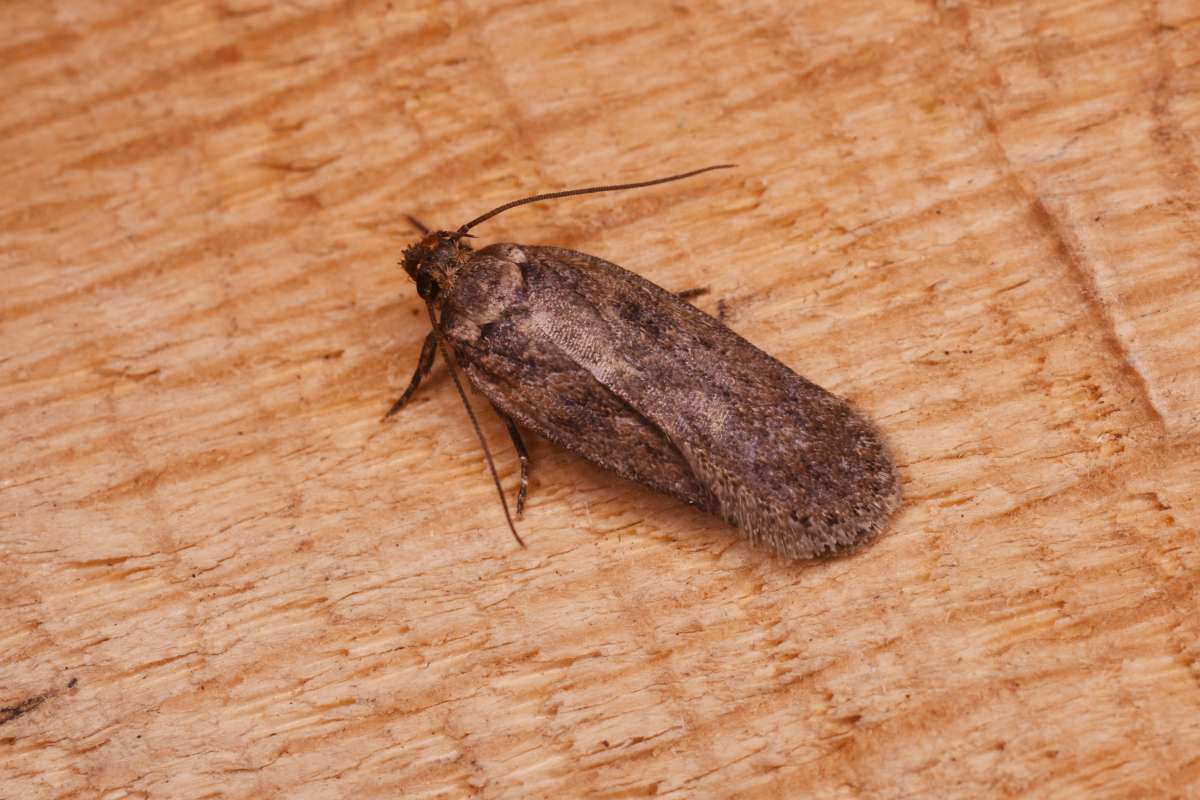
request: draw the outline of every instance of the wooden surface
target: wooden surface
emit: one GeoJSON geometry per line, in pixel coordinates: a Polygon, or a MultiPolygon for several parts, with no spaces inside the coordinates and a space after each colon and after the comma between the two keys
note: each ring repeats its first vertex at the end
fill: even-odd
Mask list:
{"type": "MultiPolygon", "coordinates": [[[[971,2],[435,2],[28,0],[5,6],[0,91],[0,342],[0,796],[7,798],[480,797],[1200,797],[1200,523],[1196,495],[1200,458],[1200,9],[1194,0],[971,2]],[[880,424],[900,460],[907,500],[890,533],[862,555],[823,564],[786,564],[740,544],[729,527],[535,440],[526,551],[511,542],[466,417],[442,368],[392,425],[379,418],[407,381],[428,323],[397,257],[413,234],[404,213],[448,227],[523,193],[652,176],[723,161],[740,168],[659,189],[522,208],[479,228],[483,240],[559,244],[607,257],[672,289],[712,287],[698,304],[809,378],[850,398],[880,424]]],[[[516,467],[498,422],[484,421],[511,491],[516,467]]]]}

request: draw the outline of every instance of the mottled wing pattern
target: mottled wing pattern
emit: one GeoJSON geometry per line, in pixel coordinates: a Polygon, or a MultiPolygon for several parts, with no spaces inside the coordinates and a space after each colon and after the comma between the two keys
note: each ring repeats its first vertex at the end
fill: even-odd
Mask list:
{"type": "Polygon", "coordinates": [[[665,290],[616,265],[589,255],[555,247],[504,245],[494,247],[520,268],[524,307],[510,319],[527,338],[555,348],[556,356],[583,370],[657,430],[678,450],[698,482],[716,497],[720,513],[754,541],[761,542],[788,556],[807,557],[846,551],[872,538],[899,504],[899,492],[892,459],[874,427],[844,401],[804,379],[718,322],[665,290]]]}

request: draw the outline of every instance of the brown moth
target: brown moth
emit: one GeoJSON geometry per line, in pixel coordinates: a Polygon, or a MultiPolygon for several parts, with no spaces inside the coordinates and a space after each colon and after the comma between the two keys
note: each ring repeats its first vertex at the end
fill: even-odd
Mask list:
{"type": "Polygon", "coordinates": [[[386,415],[391,417],[412,396],[440,349],[479,436],[513,534],[518,539],[491,457],[454,369],[456,362],[476,389],[489,400],[506,425],[521,462],[518,515],[524,507],[529,459],[515,422],[619,475],[724,517],[751,541],[792,559],[845,553],[874,538],[900,503],[894,462],[875,428],[843,400],[813,384],[680,297],[606,260],[563,248],[500,243],[475,251],[464,240],[475,225],[518,205],[565,196],[655,185],[730,166],[720,165],[656,180],[548,193],[506,203],[451,232],[435,231],[405,250],[402,264],[426,304],[431,326],[409,387],[386,415]]]}

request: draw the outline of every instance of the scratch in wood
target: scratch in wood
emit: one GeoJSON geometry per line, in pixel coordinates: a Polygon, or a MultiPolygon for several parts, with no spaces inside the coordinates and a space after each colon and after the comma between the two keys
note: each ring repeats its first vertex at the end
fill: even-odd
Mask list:
{"type": "Polygon", "coordinates": [[[766,743],[760,747],[750,752],[729,761],[725,762],[714,768],[686,779],[681,786],[687,786],[695,784],[716,773],[724,770],[740,762],[750,758],[762,752],[767,748],[766,743]]]}
{"type": "Polygon", "coordinates": [[[1118,332],[1108,304],[1104,299],[1094,271],[1088,264],[1080,248],[1062,222],[1052,213],[1035,187],[1027,186],[1024,176],[1011,160],[1000,136],[999,126],[991,107],[984,99],[980,98],[977,105],[1001,162],[1000,166],[1013,185],[1028,200],[1034,221],[1052,241],[1070,276],[1079,287],[1083,298],[1102,328],[1101,338],[1112,354],[1120,360],[1122,371],[1137,390],[1142,399],[1146,411],[1161,431],[1166,428],[1165,417],[1155,400],[1151,385],[1147,377],[1138,366],[1135,358],[1118,332]]]}
{"type": "Polygon", "coordinates": [[[5,724],[33,711],[45,702],[50,695],[48,694],[43,694],[37,696],[31,697],[15,705],[6,707],[0,707],[0,725],[5,724]]]}

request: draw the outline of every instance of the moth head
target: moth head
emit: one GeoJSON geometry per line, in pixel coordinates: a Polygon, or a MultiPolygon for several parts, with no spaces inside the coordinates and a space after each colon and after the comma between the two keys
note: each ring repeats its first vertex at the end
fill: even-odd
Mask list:
{"type": "MultiPolygon", "coordinates": [[[[429,233],[422,239],[405,250],[402,263],[409,276],[416,282],[419,295],[427,301],[432,301],[452,283],[458,270],[468,261],[472,250],[462,239],[472,237],[470,229],[512,208],[540,201],[586,194],[647,187],[679,180],[713,170],[732,168],[732,164],[720,164],[666,177],[632,183],[597,186],[538,194],[505,203],[461,226],[455,232],[439,231],[429,233]]],[[[410,221],[423,232],[426,228],[410,216],[410,221]]]]}
{"type": "Polygon", "coordinates": [[[407,248],[404,252],[402,264],[409,276],[416,282],[418,293],[423,300],[435,300],[441,288],[452,281],[458,269],[466,259],[469,249],[461,241],[461,234],[441,231],[428,234],[421,240],[407,248]]]}

